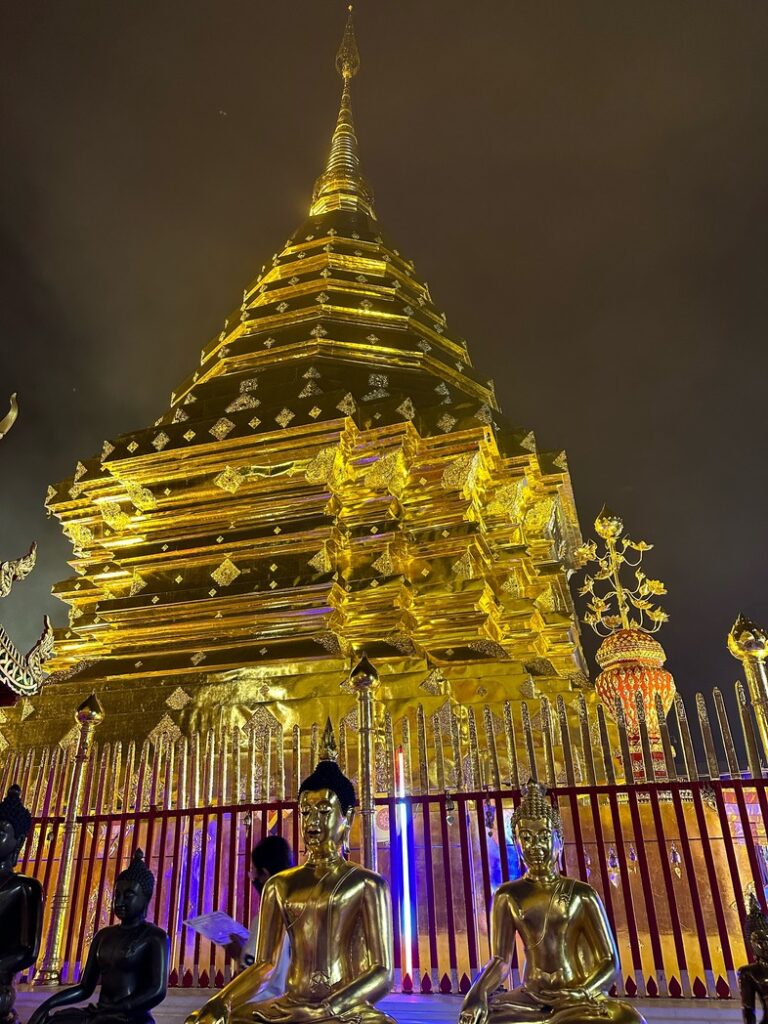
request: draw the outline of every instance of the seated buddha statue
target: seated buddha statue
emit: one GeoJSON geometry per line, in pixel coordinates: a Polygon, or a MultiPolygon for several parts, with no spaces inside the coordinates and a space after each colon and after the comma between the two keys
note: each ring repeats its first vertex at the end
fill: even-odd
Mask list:
{"type": "Polygon", "coordinates": [[[14,1009],[15,995],[13,984],[14,975],[32,966],[39,952],[43,916],[43,896],[41,886],[37,880],[13,871],[32,824],[32,817],[21,801],[21,789],[14,784],[0,804],[0,1024],[14,1024],[18,1019],[14,1009]]]}
{"type": "Polygon", "coordinates": [[[78,984],[59,990],[37,1008],[30,1018],[29,1024],[139,1024],[154,1024],[150,1011],[166,997],[170,941],[165,931],[146,920],[146,910],[154,890],[154,877],[144,861],[142,850],[137,850],[129,866],[117,876],[113,898],[113,911],[120,923],[100,930],[95,934],[78,984]],[[101,986],[98,1002],[84,1007],[71,1006],[89,999],[99,982],[101,986]]]}
{"type": "Polygon", "coordinates": [[[757,1024],[756,1013],[758,1002],[762,1005],[762,1024],[768,1024],[768,918],[762,910],[753,891],[750,895],[750,906],[745,927],[746,937],[755,959],[752,963],[741,968],[738,973],[744,1024],[757,1024]]]}
{"type": "Polygon", "coordinates": [[[346,1024],[394,1024],[393,1020],[374,1005],[389,993],[393,980],[392,923],[389,887],[381,875],[345,860],[343,850],[351,826],[356,798],[354,787],[336,764],[332,730],[327,725],[320,762],[300,786],[299,809],[306,859],[302,865],[269,877],[262,894],[255,961],[187,1019],[187,1024],[291,1024],[303,1022],[342,1022],[346,1024]],[[250,1002],[277,966],[284,935],[289,943],[290,958],[284,995],[250,1002]]]}
{"type": "Polygon", "coordinates": [[[466,995],[460,1015],[460,1024],[517,1024],[521,1022],[544,1022],[558,1024],[644,1024],[643,1019],[630,1005],[607,996],[619,966],[615,941],[600,897],[590,885],[561,875],[558,864],[563,844],[563,829],[559,814],[546,797],[546,788],[530,781],[520,805],[514,812],[511,823],[516,846],[527,869],[521,878],[500,885],[493,899],[491,929],[491,958],[466,995]],[[526,954],[522,985],[511,991],[499,991],[509,967],[518,934],[526,954]]]}

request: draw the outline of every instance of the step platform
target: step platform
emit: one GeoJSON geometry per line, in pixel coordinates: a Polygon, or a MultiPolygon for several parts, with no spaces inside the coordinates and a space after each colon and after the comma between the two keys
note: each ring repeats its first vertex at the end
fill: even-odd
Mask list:
{"type": "MultiPolygon", "coordinates": [[[[649,1024],[676,1024],[681,1021],[690,1024],[738,1024],[743,1020],[737,1001],[680,1000],[654,999],[632,1001],[633,1005],[645,1016],[649,1024]]],[[[458,996],[430,995],[406,995],[394,994],[378,1005],[400,1024],[457,1024],[462,999],[458,996]]],[[[211,989],[170,989],[165,1001],[153,1013],[157,1024],[183,1024],[188,1014],[201,1006],[212,993],[211,989]]],[[[20,986],[16,1006],[22,1024],[26,1024],[36,1006],[56,990],[51,988],[37,989],[20,986]]]]}

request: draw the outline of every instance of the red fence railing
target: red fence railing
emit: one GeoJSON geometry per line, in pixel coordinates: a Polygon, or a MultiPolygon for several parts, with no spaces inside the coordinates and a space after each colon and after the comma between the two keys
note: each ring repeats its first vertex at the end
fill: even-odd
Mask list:
{"type": "MultiPolygon", "coordinates": [[[[736,983],[736,969],[748,959],[743,934],[746,889],[751,885],[764,905],[768,857],[766,780],[719,781],[557,788],[552,791],[565,823],[564,872],[591,883],[601,894],[617,938],[622,965],[616,991],[629,995],[728,998],[736,983]]],[[[220,986],[231,975],[231,966],[223,948],[212,944],[183,924],[188,917],[219,908],[246,924],[254,910],[248,875],[250,848],[270,831],[285,835],[299,849],[299,822],[293,801],[83,815],[77,819],[79,828],[66,929],[63,980],[76,981],[94,931],[111,921],[111,897],[115,876],[138,845],[145,850],[157,880],[151,915],[172,936],[171,985],[220,986]]],[[[504,790],[385,798],[376,801],[379,869],[392,884],[397,982],[406,991],[463,991],[488,957],[490,908],[495,888],[522,871],[508,826],[519,792],[504,790]]],[[[39,878],[50,895],[55,889],[61,848],[62,817],[37,818],[21,868],[39,878]]],[[[516,950],[511,979],[518,983],[522,949],[516,950]]],[[[353,836],[352,858],[359,857],[359,837],[353,836]]]]}

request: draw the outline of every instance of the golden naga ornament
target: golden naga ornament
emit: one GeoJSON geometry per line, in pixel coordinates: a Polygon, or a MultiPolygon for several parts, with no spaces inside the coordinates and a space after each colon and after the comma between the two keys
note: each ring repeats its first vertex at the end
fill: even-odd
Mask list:
{"type": "Polygon", "coordinates": [[[10,396],[10,406],[9,411],[0,421],[0,440],[8,433],[18,417],[18,402],[16,392],[10,396]]]}
{"type": "Polygon", "coordinates": [[[512,1024],[535,1021],[564,1024],[643,1024],[644,1020],[631,1006],[607,995],[619,968],[618,952],[603,903],[597,893],[589,884],[562,876],[559,863],[563,847],[563,828],[559,813],[546,797],[546,788],[531,780],[510,822],[516,846],[528,869],[521,878],[503,884],[494,895],[491,926],[491,957],[464,999],[459,1024],[512,1024]],[[499,991],[510,965],[518,935],[522,942],[525,955],[522,985],[510,992],[499,991]]]}
{"type": "Polygon", "coordinates": [[[604,550],[600,553],[594,540],[578,549],[577,554],[583,565],[595,565],[596,569],[586,575],[578,593],[589,598],[584,620],[603,640],[595,657],[602,671],[595,681],[595,689],[610,716],[616,716],[616,701],[620,701],[630,740],[636,744],[640,735],[639,698],[652,744],[659,742],[659,731],[656,698],[660,698],[664,714],[669,714],[676,691],[673,677],[664,667],[665,651],[653,635],[669,617],[652,599],[666,594],[665,585],[659,580],[648,577],[641,567],[644,555],[653,546],[644,541],[635,541],[625,534],[623,520],[605,506],[595,521],[595,530],[604,542],[604,550]],[[622,577],[626,566],[634,571],[634,580],[631,586],[622,577]]]}
{"type": "Polygon", "coordinates": [[[382,875],[345,860],[343,851],[353,819],[356,796],[353,785],[338,766],[336,741],[329,721],[323,735],[320,759],[313,773],[300,784],[299,811],[307,858],[304,864],[272,876],[264,887],[260,908],[256,961],[188,1018],[187,1024],[299,1024],[306,1021],[352,1024],[394,1024],[393,1020],[374,1006],[390,992],[394,978],[392,909],[388,885],[382,875]],[[279,997],[254,1002],[255,995],[276,968],[283,941],[291,943],[286,992],[279,997]]]}
{"type": "MultiPolygon", "coordinates": [[[[22,654],[10,638],[4,628],[0,626],[0,684],[5,684],[15,693],[22,696],[31,696],[39,692],[47,678],[43,665],[53,654],[54,640],[53,628],[49,619],[45,615],[43,630],[39,639],[26,654],[22,654]]],[[[27,554],[16,559],[0,562],[0,599],[10,594],[13,584],[26,578],[36,565],[37,545],[33,542],[27,554]]],[[[10,399],[10,411],[0,422],[0,440],[8,433],[18,416],[18,404],[15,392],[10,399]]]]}

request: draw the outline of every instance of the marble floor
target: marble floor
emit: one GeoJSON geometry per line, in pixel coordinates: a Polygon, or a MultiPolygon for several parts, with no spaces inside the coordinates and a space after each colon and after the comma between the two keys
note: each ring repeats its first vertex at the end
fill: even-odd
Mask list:
{"type": "MultiPolygon", "coordinates": [[[[656,1000],[637,1001],[633,1004],[646,1017],[648,1024],[674,1024],[679,1021],[688,1024],[737,1024],[743,1019],[736,1002],[709,1003],[705,1000],[656,1000]]],[[[460,997],[439,995],[421,996],[393,995],[379,1005],[401,1024],[456,1024],[460,1005],[460,997]]],[[[210,990],[172,989],[163,1004],[153,1012],[158,1024],[182,1024],[189,1013],[200,1006],[209,995],[210,990]]],[[[19,990],[17,1002],[17,1010],[22,1022],[26,1022],[34,1009],[52,990],[19,990]]]]}

